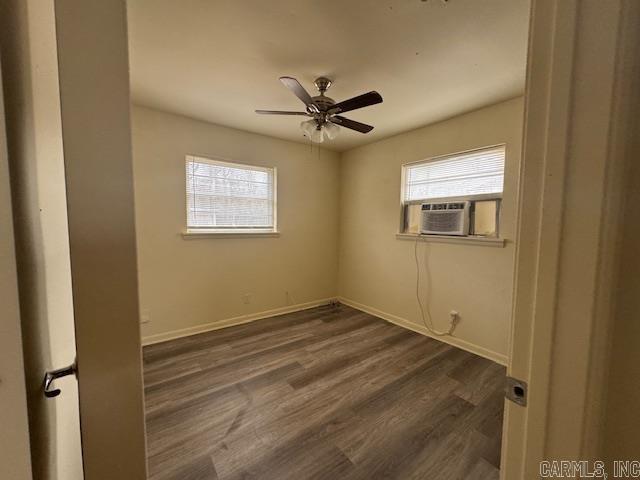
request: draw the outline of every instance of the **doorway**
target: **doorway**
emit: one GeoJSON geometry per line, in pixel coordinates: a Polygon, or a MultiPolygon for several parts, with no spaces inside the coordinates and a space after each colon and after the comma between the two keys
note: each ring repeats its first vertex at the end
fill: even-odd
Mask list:
{"type": "MultiPolygon", "coordinates": [[[[343,14],[331,28],[324,22],[326,11],[311,3],[282,3],[257,8],[219,3],[186,10],[169,3],[151,5],[141,1],[129,3],[129,43],[131,56],[133,157],[141,317],[144,349],[149,468],[153,479],[200,471],[221,477],[238,475],[238,464],[256,476],[271,464],[274,476],[323,454],[341,468],[363,468],[373,478],[395,460],[375,453],[394,448],[365,425],[392,425],[397,439],[428,433],[412,429],[410,417],[394,423],[401,410],[426,403],[422,425],[435,424],[440,400],[477,417],[464,436],[454,427],[437,444],[472,453],[451,463],[462,468],[453,476],[477,472],[498,477],[501,429],[483,416],[501,418],[503,384],[508,355],[516,242],[518,187],[521,158],[529,3],[503,2],[466,7],[438,2],[380,5],[362,14],[363,4],[334,5],[343,14]],[[337,137],[314,142],[301,131],[309,120],[300,90],[332,102],[369,94],[377,102],[342,114],[374,128],[366,133],[341,127],[337,137]],[[428,203],[462,203],[469,217],[464,235],[417,235],[404,221],[428,203]],[[359,370],[371,382],[322,412],[325,417],[284,431],[280,427],[289,410],[304,412],[305,394],[321,404],[341,391],[340,381],[359,370]],[[419,375],[425,389],[359,416],[358,390],[371,396],[409,374],[419,375]],[[285,454],[308,429],[320,429],[353,410],[353,416],[345,421],[351,437],[337,432],[309,439],[307,455],[285,454]],[[380,23],[389,30],[368,42],[367,48],[378,52],[375,61],[356,46],[380,23]],[[306,43],[295,44],[303,24],[287,28],[290,18],[313,18],[306,43]],[[424,363],[442,355],[443,376],[430,379],[424,363]],[[477,82],[465,57],[499,43],[501,47],[477,58],[477,82]],[[247,209],[240,186],[257,189],[254,209],[247,209]],[[377,445],[368,458],[357,445],[358,435],[377,445]],[[428,400],[432,381],[441,386],[443,396],[428,400]],[[270,374],[256,393],[245,385],[270,374]],[[157,50],[167,34],[174,38],[167,50],[157,50]],[[306,57],[318,58],[318,66],[305,66],[306,57]],[[431,74],[433,64],[450,83],[431,74]],[[266,109],[286,112],[275,116],[257,112],[266,109]],[[454,179],[436,173],[453,168],[454,179]],[[357,27],[344,25],[360,14],[357,27]],[[485,18],[493,18],[491,32],[485,28],[485,18]],[[250,450],[246,445],[250,438],[260,439],[250,450]],[[262,390],[273,392],[263,403],[262,390]],[[228,49],[211,48],[226,41],[228,49]],[[423,187],[429,174],[436,180],[423,187]],[[238,377],[228,376],[235,365],[238,377]],[[161,19],[175,19],[169,27],[161,19]],[[193,448],[180,450],[185,441],[193,448]]],[[[427,445],[407,459],[405,477],[419,471],[427,445]]]]}

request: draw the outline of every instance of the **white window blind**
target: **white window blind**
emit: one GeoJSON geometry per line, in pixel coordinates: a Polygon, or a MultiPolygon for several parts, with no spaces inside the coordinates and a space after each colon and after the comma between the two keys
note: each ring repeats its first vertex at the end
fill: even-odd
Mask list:
{"type": "Polygon", "coordinates": [[[493,194],[499,197],[503,190],[505,157],[505,146],[499,146],[465,153],[452,155],[405,166],[404,171],[404,201],[408,202],[421,200],[493,194]]]}
{"type": "Polygon", "coordinates": [[[240,229],[275,230],[274,213],[275,194],[274,189],[275,169],[226,162],[191,156],[186,157],[187,229],[227,230],[240,229]]]}

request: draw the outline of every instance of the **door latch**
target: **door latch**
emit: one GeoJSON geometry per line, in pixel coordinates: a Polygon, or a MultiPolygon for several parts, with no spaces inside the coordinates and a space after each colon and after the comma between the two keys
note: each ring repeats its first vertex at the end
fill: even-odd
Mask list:
{"type": "Polygon", "coordinates": [[[506,398],[519,405],[525,407],[527,406],[527,383],[521,380],[511,377],[506,377],[506,385],[505,394],[506,398]]]}
{"type": "Polygon", "coordinates": [[[59,396],[62,390],[53,388],[52,385],[53,381],[60,378],[71,375],[77,375],[77,365],[74,360],[74,363],[66,367],[55,370],[45,372],[44,381],[44,393],[47,398],[53,398],[59,396]]]}

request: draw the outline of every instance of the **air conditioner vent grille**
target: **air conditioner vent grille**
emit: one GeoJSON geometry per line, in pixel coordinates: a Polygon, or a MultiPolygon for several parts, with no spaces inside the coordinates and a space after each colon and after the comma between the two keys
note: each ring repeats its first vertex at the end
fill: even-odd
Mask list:
{"type": "Polygon", "coordinates": [[[447,203],[422,204],[422,224],[421,233],[426,234],[459,235],[467,235],[469,226],[469,202],[451,202],[447,203]]]}

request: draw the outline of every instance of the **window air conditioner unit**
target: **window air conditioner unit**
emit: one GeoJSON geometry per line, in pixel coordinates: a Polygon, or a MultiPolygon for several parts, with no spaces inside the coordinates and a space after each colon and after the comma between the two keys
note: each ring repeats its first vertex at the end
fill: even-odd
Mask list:
{"type": "Polygon", "coordinates": [[[457,235],[462,236],[468,235],[469,231],[469,218],[470,202],[465,201],[461,202],[433,203],[422,204],[421,234],[457,235]]]}

